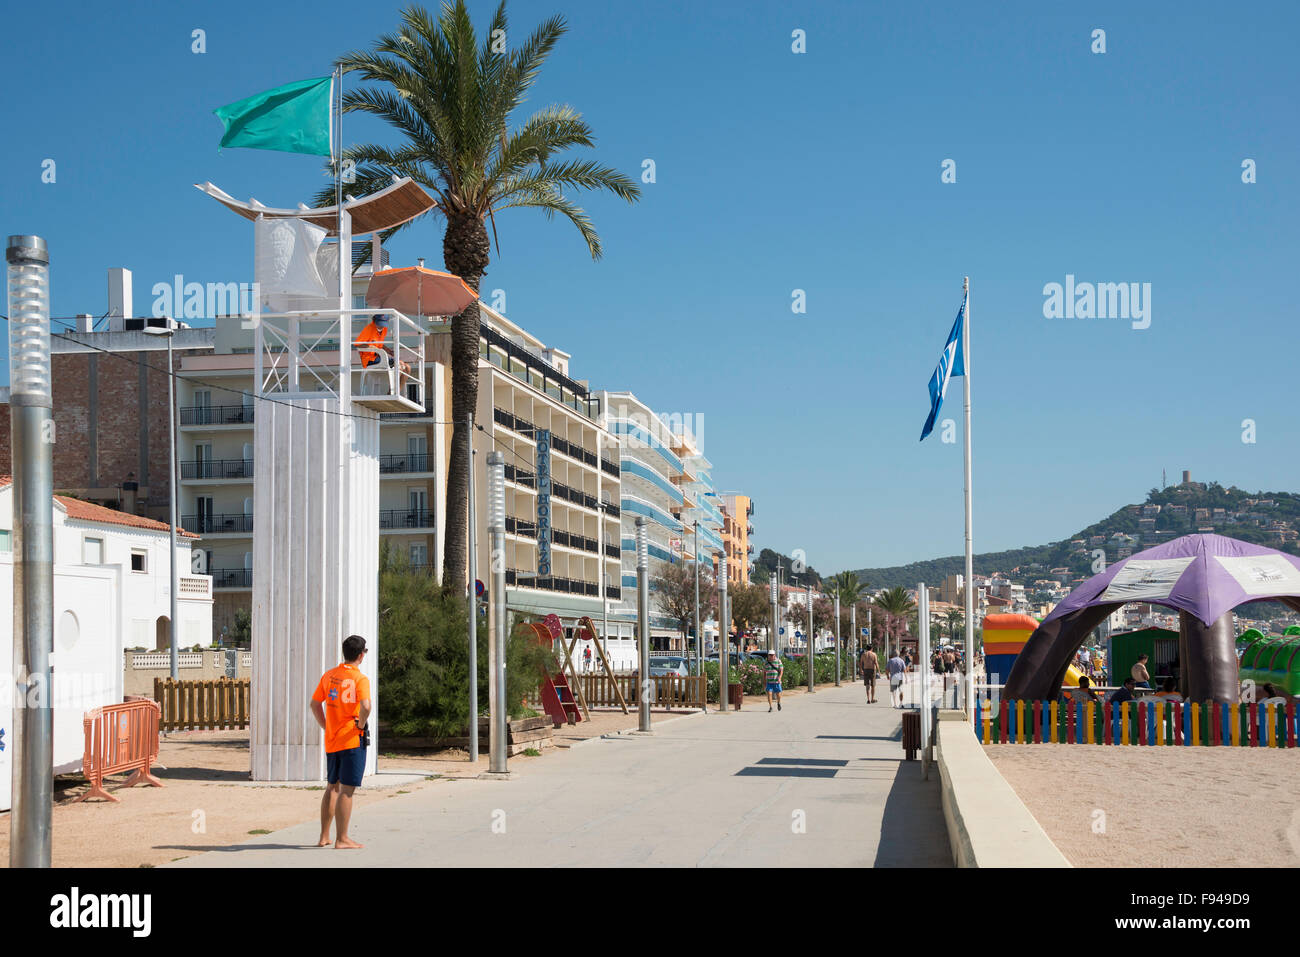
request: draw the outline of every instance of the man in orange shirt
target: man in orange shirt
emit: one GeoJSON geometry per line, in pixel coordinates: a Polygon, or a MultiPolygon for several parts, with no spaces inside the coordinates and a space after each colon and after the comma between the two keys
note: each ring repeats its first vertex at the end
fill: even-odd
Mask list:
{"type": "MultiPolygon", "coordinates": [[[[392,327],[392,318],[384,314],[375,314],[359,334],[356,341],[362,368],[367,369],[380,361],[379,353],[365,347],[372,343],[388,354],[389,368],[397,366],[403,374],[409,373],[409,364],[404,361],[396,362],[392,347],[385,344],[392,327]]],[[[395,387],[390,383],[390,391],[395,391],[395,387]]]]}
{"type": "Polygon", "coordinates": [[[331,819],[336,822],[335,848],[359,848],[364,846],[351,840],[348,831],[354,790],[361,784],[366,762],[367,721],[372,709],[369,681],[358,668],[366,653],[366,643],[360,636],[351,635],[342,644],[344,662],[323,675],[312,697],[311,711],[324,732],[328,783],[321,805],[321,836],[317,846],[329,846],[331,819]]]}

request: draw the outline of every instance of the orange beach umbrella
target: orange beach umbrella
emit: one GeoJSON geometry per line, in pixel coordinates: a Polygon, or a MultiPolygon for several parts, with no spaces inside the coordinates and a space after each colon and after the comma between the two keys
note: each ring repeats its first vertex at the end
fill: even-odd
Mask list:
{"type": "Polygon", "coordinates": [[[396,309],[410,316],[454,316],[477,299],[477,293],[458,276],[417,266],[383,270],[375,273],[370,282],[365,299],[367,307],[396,309]]]}

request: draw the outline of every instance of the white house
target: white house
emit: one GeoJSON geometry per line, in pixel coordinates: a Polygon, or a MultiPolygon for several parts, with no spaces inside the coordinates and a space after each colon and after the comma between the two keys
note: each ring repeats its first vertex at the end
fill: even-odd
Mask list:
{"type": "MultiPolygon", "coordinates": [[[[88,709],[122,701],[124,648],[168,649],[170,640],[170,594],[169,525],[63,496],[55,496],[53,511],[54,577],[54,645],[51,658],[54,717],[54,772],[79,771],[84,748],[83,716],[88,709]]],[[[179,637],[182,647],[212,643],[212,593],[210,576],[190,574],[192,534],[178,530],[177,544],[179,637]]],[[[10,478],[0,476],[0,661],[7,670],[13,658],[13,490],[10,478]]],[[[0,701],[0,742],[0,811],[10,807],[11,761],[13,752],[12,705],[8,690],[0,701]]]]}

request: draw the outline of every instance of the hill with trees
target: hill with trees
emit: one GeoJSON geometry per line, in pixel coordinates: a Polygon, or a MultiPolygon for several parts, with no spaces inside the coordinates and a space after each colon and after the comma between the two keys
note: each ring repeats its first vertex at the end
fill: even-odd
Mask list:
{"type": "MultiPolygon", "coordinates": [[[[1014,582],[1027,583],[1046,577],[1052,568],[1067,568],[1072,576],[1091,574],[1097,548],[1103,550],[1107,565],[1121,559],[1120,549],[1126,547],[1134,553],[1184,535],[1206,530],[1300,556],[1300,495],[1286,492],[1246,492],[1235,487],[1194,482],[1150,490],[1144,502],[1122,506],[1111,515],[1058,542],[1003,551],[974,554],[973,569],[976,575],[1004,574],[1014,582]],[[1119,535],[1129,536],[1122,544],[1119,535]]],[[[914,587],[921,581],[937,585],[950,575],[964,574],[964,556],[956,555],[898,566],[858,569],[855,573],[873,588],[914,587]]]]}

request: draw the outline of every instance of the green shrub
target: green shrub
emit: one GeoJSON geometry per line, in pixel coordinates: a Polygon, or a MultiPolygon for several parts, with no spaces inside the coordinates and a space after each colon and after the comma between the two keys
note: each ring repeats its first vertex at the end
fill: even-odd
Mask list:
{"type": "MultiPolygon", "coordinates": [[[[431,575],[408,569],[399,554],[385,543],[381,551],[379,598],[380,616],[378,650],[378,711],[396,734],[448,737],[462,735],[469,725],[467,628],[467,604],[463,597],[444,591],[431,575]]],[[[535,690],[540,663],[549,659],[549,652],[527,636],[512,635],[506,647],[507,713],[513,719],[525,714],[524,697],[535,690]]],[[[480,714],[486,713],[488,698],[488,630],[485,618],[479,618],[477,630],[477,677],[480,714]]]]}

